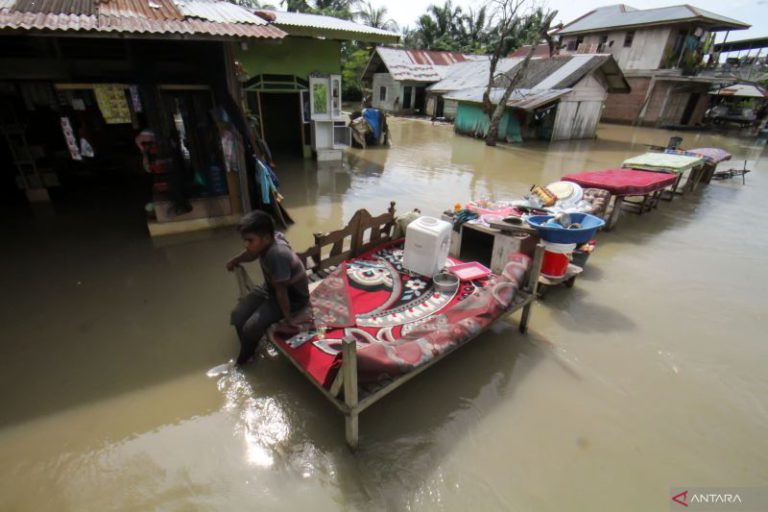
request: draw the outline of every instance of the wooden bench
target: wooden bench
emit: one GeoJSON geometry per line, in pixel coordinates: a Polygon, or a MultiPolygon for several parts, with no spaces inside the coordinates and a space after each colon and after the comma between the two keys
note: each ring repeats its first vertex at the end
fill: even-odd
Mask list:
{"type": "MultiPolygon", "coordinates": [[[[468,342],[460,344],[437,356],[427,363],[406,374],[365,386],[358,386],[356,341],[350,337],[343,339],[341,367],[329,390],[315,380],[274,338],[274,329],[270,329],[267,336],[274,347],[279,351],[338,409],[345,415],[345,428],[347,444],[353,449],[357,447],[359,438],[358,419],[361,412],[408,381],[468,342]]],[[[374,217],[364,209],[358,210],[344,228],[328,233],[314,234],[315,245],[298,254],[306,266],[311,287],[333,272],[339,264],[392,240],[395,221],[395,203],[391,202],[387,213],[374,217]]],[[[519,290],[504,315],[522,309],[522,315],[519,327],[521,333],[526,333],[532,305],[536,296],[544,247],[540,244],[536,248],[534,259],[522,290],[519,290]]],[[[242,267],[236,267],[241,294],[247,293],[247,285],[250,281],[242,267]]]]}

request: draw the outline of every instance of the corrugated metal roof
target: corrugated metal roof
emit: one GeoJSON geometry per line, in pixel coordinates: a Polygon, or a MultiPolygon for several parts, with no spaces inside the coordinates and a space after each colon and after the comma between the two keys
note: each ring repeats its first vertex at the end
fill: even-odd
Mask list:
{"type": "Polygon", "coordinates": [[[92,15],[96,14],[96,8],[94,0],[17,0],[12,8],[18,12],[33,13],[77,15],[92,15]]]}
{"type": "Polygon", "coordinates": [[[172,0],[109,0],[98,4],[98,12],[100,16],[108,16],[134,18],[143,18],[155,20],[183,20],[183,15],[176,7],[172,0]]]}
{"type": "MultiPolygon", "coordinates": [[[[574,87],[580,80],[595,70],[601,70],[608,83],[608,92],[615,92],[624,93],[629,92],[630,88],[621,70],[613,57],[608,54],[590,54],[586,55],[578,55],[556,56],[552,58],[538,59],[532,59],[529,64],[522,79],[518,83],[518,89],[534,89],[538,90],[559,89],[574,87]]],[[[498,87],[505,87],[509,82],[509,78],[515,71],[517,66],[509,71],[505,72],[505,76],[496,79],[494,85],[498,87]]]]}
{"type": "MultiPolygon", "coordinates": [[[[574,75],[583,67],[589,64],[592,59],[597,57],[593,55],[576,55],[571,57],[559,67],[535,85],[535,89],[549,89],[554,88],[574,75]]],[[[556,62],[562,59],[549,59],[545,62],[556,62]]]]}
{"type": "MultiPolygon", "coordinates": [[[[259,38],[280,39],[286,36],[285,32],[238,6],[222,2],[208,1],[205,11],[209,17],[219,18],[220,22],[193,16],[185,17],[171,0],[18,0],[11,7],[0,10],[0,30],[32,30],[66,32],[86,32],[154,35],[178,35],[184,37],[206,36],[226,39],[233,38],[242,39],[259,38]],[[93,14],[80,14],[67,12],[90,9],[93,14]],[[41,12],[40,10],[61,9],[65,12],[41,12]],[[91,8],[87,7],[83,2],[91,2],[91,8]],[[38,9],[28,12],[23,9],[38,9]]],[[[188,3],[203,3],[203,0],[194,0],[188,3]]]]}
{"type": "Polygon", "coordinates": [[[759,98],[768,98],[768,91],[766,88],[756,84],[748,83],[737,83],[723,88],[719,88],[712,91],[708,94],[714,95],[759,98]]]}
{"type": "MultiPolygon", "coordinates": [[[[517,89],[512,92],[506,104],[508,107],[519,108],[525,110],[532,110],[546,104],[559,99],[573,90],[567,87],[566,89],[539,90],[523,89],[517,89]]],[[[475,103],[482,103],[485,87],[477,87],[453,92],[445,95],[445,99],[475,103]]],[[[497,104],[501,99],[505,90],[501,88],[495,88],[491,90],[490,98],[492,103],[497,104]]]]}
{"type": "Polygon", "coordinates": [[[695,21],[709,25],[713,28],[720,29],[735,29],[750,28],[749,24],[685,4],[674,6],[640,10],[623,4],[619,4],[596,9],[575,20],[556,32],[560,34],[569,34],[604,30],[613,28],[674,23],[689,21],[695,21]]]}
{"type": "Polygon", "coordinates": [[[312,28],[331,31],[346,32],[384,36],[391,38],[395,41],[399,40],[399,34],[392,32],[371,27],[350,21],[328,16],[272,10],[258,10],[255,14],[262,14],[266,16],[274,18],[274,23],[279,26],[292,27],[301,27],[312,28]]]}
{"type": "Polygon", "coordinates": [[[184,16],[188,18],[197,18],[209,21],[227,23],[245,23],[257,25],[266,25],[267,21],[243,8],[232,3],[213,0],[176,0],[176,4],[184,16]]]}
{"type": "MultiPolygon", "coordinates": [[[[430,91],[440,93],[484,86],[487,82],[490,69],[490,59],[486,59],[461,62],[453,65],[448,68],[447,73],[443,79],[429,87],[430,91]]],[[[496,73],[504,73],[510,70],[523,60],[519,58],[513,59],[500,59],[497,64],[496,73]]]]}
{"type": "Polygon", "coordinates": [[[486,60],[487,56],[475,55],[467,55],[456,52],[445,52],[377,47],[377,52],[389,72],[396,81],[436,82],[444,78],[447,74],[451,65],[472,60],[486,60]]]}
{"type": "MultiPolygon", "coordinates": [[[[532,58],[548,58],[550,55],[550,48],[548,43],[541,43],[543,44],[538,44],[534,51],[532,58]]],[[[530,49],[531,45],[525,45],[507,55],[508,59],[509,58],[525,57],[530,49]]]]}

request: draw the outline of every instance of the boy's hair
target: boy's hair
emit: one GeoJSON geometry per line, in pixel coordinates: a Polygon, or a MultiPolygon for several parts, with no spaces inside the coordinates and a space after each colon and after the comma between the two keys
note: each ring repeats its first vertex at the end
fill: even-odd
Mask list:
{"type": "Polygon", "coordinates": [[[243,216],[238,223],[237,228],[241,235],[250,234],[261,236],[269,235],[274,237],[275,231],[274,223],[272,217],[268,214],[259,210],[255,210],[243,216]]]}

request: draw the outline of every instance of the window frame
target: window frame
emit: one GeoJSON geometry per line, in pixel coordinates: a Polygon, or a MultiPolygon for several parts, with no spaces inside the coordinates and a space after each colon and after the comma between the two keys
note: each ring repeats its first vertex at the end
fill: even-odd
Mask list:
{"type": "Polygon", "coordinates": [[[635,31],[629,31],[625,33],[623,47],[627,48],[631,48],[632,47],[635,35],[635,31]]]}

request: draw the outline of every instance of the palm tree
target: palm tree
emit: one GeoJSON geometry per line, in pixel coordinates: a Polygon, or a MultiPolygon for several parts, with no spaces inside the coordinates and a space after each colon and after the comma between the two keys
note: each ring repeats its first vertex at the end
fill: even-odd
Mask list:
{"type": "Polygon", "coordinates": [[[281,0],[281,4],[287,11],[292,12],[310,12],[311,8],[306,0],[281,0]]]}
{"type": "Polygon", "coordinates": [[[387,18],[387,8],[384,6],[376,8],[372,5],[370,1],[363,2],[363,9],[362,9],[356,13],[360,21],[364,24],[371,27],[384,30],[397,31],[398,27],[396,22],[390,18],[387,18]]]}

